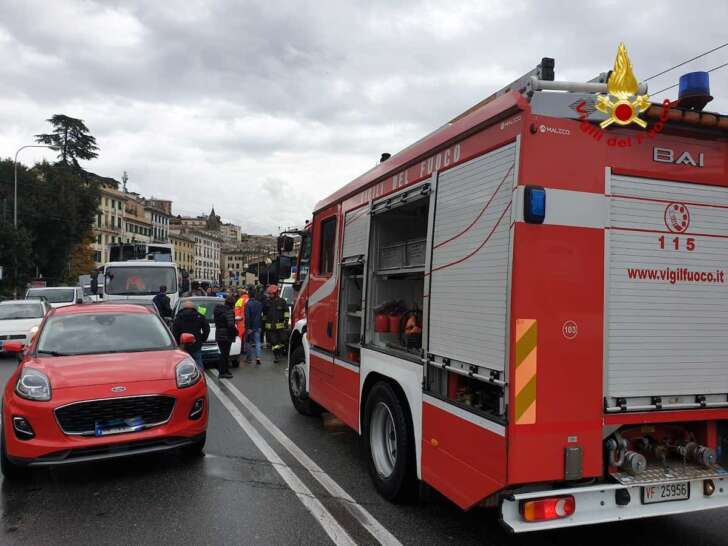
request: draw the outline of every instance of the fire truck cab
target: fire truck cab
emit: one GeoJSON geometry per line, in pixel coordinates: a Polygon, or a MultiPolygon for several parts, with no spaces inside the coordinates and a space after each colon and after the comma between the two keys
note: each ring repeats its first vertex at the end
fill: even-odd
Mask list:
{"type": "Polygon", "coordinates": [[[306,415],[328,410],[364,437],[372,480],[382,495],[393,502],[410,497],[420,479],[463,508],[496,506],[506,527],[520,532],[677,513],[728,506],[728,282],[728,117],[685,104],[646,104],[643,117],[648,126],[614,124],[601,128],[608,115],[599,110],[599,93],[607,92],[607,75],[586,84],[553,81],[553,60],[546,59],[533,71],[317,203],[302,249],[307,277],[300,285],[290,346],[289,386],[294,407],[306,415]]]}

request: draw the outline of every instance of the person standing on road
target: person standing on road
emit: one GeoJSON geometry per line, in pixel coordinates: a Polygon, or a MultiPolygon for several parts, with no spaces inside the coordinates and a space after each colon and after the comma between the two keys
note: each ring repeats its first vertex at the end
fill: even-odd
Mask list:
{"type": "Polygon", "coordinates": [[[166,294],[168,288],[164,285],[159,286],[159,293],[153,298],[153,302],[155,305],[161,317],[166,321],[170,321],[172,316],[171,306],[169,297],[166,294]]]}
{"type": "Polygon", "coordinates": [[[279,287],[275,284],[270,284],[266,291],[269,297],[265,300],[263,309],[264,323],[264,327],[273,351],[274,359],[274,363],[278,363],[281,351],[285,348],[286,331],[288,326],[289,318],[289,311],[288,306],[285,300],[279,296],[279,287]]]}
{"type": "Polygon", "coordinates": [[[245,345],[245,329],[245,306],[249,298],[247,292],[243,287],[238,290],[238,298],[235,305],[235,317],[238,333],[241,339],[241,354],[246,354],[247,352],[245,345]]]}
{"type": "Polygon", "coordinates": [[[229,359],[231,346],[235,339],[237,332],[235,325],[234,310],[235,300],[234,296],[228,296],[223,303],[217,304],[214,310],[215,337],[220,353],[220,358],[218,366],[219,374],[219,378],[233,378],[229,370],[229,359]]]}
{"type": "Polygon", "coordinates": [[[263,306],[260,300],[256,297],[256,293],[249,294],[249,299],[245,307],[245,320],[247,339],[247,347],[246,362],[251,363],[253,351],[255,352],[256,360],[256,365],[260,365],[261,347],[261,331],[263,306]]]}
{"type": "Polygon", "coordinates": [[[191,300],[187,300],[182,304],[182,308],[176,315],[173,325],[173,333],[178,344],[182,333],[192,333],[195,337],[195,343],[185,346],[185,350],[190,354],[197,364],[200,369],[204,374],[204,368],[202,360],[202,346],[209,336],[210,328],[209,324],[206,318],[197,311],[194,304],[191,300]]]}

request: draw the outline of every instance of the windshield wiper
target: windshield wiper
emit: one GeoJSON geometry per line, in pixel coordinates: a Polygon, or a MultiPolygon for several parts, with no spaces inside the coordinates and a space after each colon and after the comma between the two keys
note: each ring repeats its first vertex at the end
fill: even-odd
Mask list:
{"type": "Polygon", "coordinates": [[[71,356],[71,354],[69,353],[65,353],[57,351],[42,350],[38,350],[37,353],[40,354],[47,354],[49,355],[58,357],[59,356],[71,356]]]}

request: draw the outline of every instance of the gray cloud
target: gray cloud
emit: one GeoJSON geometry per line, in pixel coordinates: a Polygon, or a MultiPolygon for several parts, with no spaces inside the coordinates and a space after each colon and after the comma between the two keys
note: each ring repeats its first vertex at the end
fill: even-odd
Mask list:
{"type": "MultiPolygon", "coordinates": [[[[728,4],[721,1],[701,2],[691,10],[683,10],[684,2],[644,2],[608,1],[581,3],[563,1],[357,2],[334,1],[270,2],[210,1],[206,2],[90,1],[43,2],[39,1],[5,2],[0,6],[0,59],[5,70],[0,82],[0,107],[5,115],[0,131],[0,155],[7,156],[45,129],[44,119],[57,112],[84,118],[99,142],[102,155],[88,168],[117,178],[126,169],[137,191],[172,198],[178,211],[201,212],[213,203],[221,216],[241,222],[247,230],[273,231],[277,226],[303,222],[314,203],[372,166],[381,152],[403,148],[532,67],[544,56],[556,57],[558,79],[585,80],[610,67],[618,41],[626,41],[638,76],[643,78],[725,41],[724,21],[728,20],[728,4]]],[[[653,91],[673,84],[681,72],[715,66],[728,60],[727,49],[650,82],[653,91]]],[[[728,69],[712,74],[713,109],[727,111],[728,69]]]]}

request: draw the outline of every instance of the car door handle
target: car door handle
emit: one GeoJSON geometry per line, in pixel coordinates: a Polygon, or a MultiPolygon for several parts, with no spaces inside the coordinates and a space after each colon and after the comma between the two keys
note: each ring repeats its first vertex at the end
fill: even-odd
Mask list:
{"type": "Polygon", "coordinates": [[[333,333],[333,323],[332,321],[328,321],[327,326],[327,335],[328,337],[332,337],[333,333]]]}

